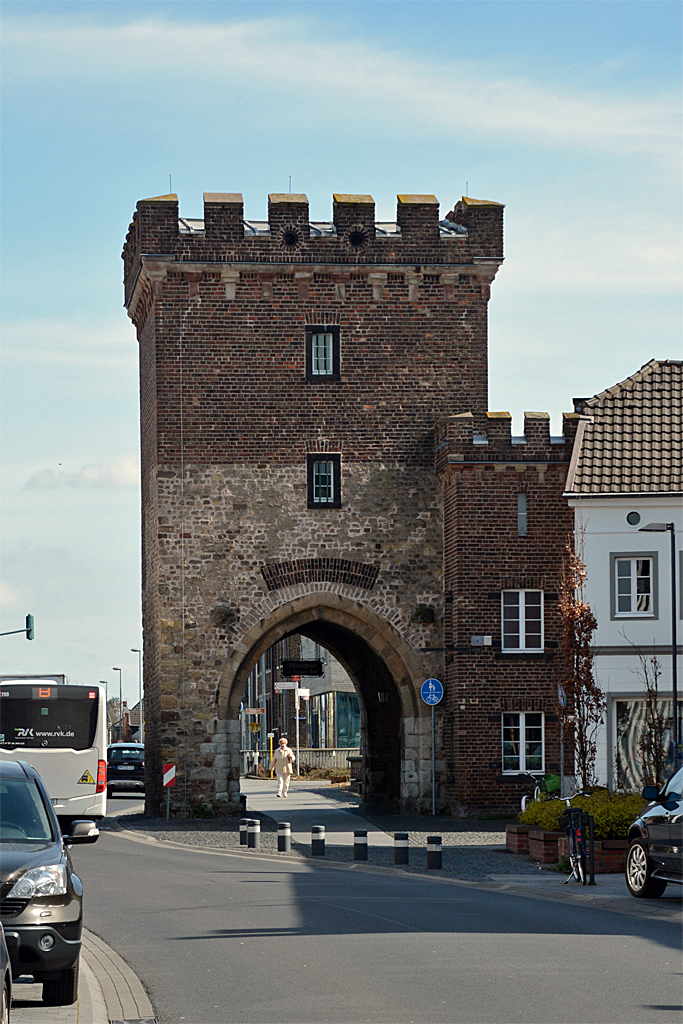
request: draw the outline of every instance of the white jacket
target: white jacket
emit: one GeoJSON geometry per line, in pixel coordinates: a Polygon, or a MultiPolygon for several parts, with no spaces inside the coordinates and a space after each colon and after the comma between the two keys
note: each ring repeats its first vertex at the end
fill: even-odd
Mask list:
{"type": "Polygon", "coordinates": [[[273,755],[270,766],[271,770],[275,769],[276,775],[291,775],[293,772],[293,764],[295,760],[295,756],[292,750],[287,746],[283,749],[278,746],[273,755]]]}

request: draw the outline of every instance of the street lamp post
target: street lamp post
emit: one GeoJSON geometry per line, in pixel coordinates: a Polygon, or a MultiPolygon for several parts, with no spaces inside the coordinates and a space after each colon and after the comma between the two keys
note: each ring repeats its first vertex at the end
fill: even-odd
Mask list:
{"type": "Polygon", "coordinates": [[[117,671],[119,674],[119,739],[121,742],[123,737],[122,702],[122,668],[113,667],[112,671],[117,671]]]}
{"type": "Polygon", "coordinates": [[[106,719],[107,737],[107,741],[108,745],[111,739],[110,734],[109,720],[108,717],[109,712],[108,707],[108,681],[99,680],[99,684],[105,686],[105,709],[106,719]]]}
{"type": "Polygon", "coordinates": [[[139,670],[139,742],[144,744],[144,729],[143,706],[142,673],[142,651],[139,649],[131,649],[131,652],[138,654],[139,670]]]}
{"type": "Polygon", "coordinates": [[[668,523],[652,522],[641,528],[639,532],[670,532],[671,574],[671,640],[672,662],[672,693],[673,715],[672,731],[673,747],[673,770],[676,771],[678,766],[679,738],[677,704],[678,698],[677,675],[677,618],[675,523],[668,523]]]}

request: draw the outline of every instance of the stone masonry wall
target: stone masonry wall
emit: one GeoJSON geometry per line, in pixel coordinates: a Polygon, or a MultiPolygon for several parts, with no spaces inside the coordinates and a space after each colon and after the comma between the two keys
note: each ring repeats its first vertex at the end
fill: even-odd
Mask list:
{"type": "Polygon", "coordinates": [[[203,221],[179,223],[177,196],[140,201],[123,250],[125,296],[140,341],[143,556],[144,673],[148,728],[148,810],[161,803],[160,766],[166,759],[179,765],[173,803],[188,812],[195,800],[240,809],[237,711],[246,676],[263,647],[296,628],[329,643],[355,669],[367,731],[366,778],[377,794],[385,784],[406,806],[426,800],[431,787],[429,712],[418,698],[422,679],[443,672],[443,528],[441,488],[433,470],[433,428],[438,419],[467,409],[485,417],[487,386],[487,306],[491,282],[502,259],[502,205],[465,200],[454,207],[460,233],[440,228],[438,203],[432,196],[400,196],[393,235],[376,230],[371,196],[334,196],[332,236],[309,225],[306,196],[270,196],[268,230],[245,228],[240,195],[206,195],[203,221]],[[342,508],[307,509],[307,454],[336,453],[341,459],[342,508]],[[306,325],[334,325],[340,337],[340,379],[306,379],[306,325]],[[279,589],[266,584],[300,570],[305,559],[333,559],[325,570],[279,589]],[[400,746],[400,778],[394,787],[394,733],[400,746]],[[383,711],[378,702],[377,686],[392,694],[383,711]]]}

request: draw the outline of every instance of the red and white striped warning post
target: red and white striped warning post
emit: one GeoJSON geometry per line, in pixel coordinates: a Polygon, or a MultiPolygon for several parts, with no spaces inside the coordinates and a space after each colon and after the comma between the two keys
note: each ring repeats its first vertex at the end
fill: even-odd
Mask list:
{"type": "Polygon", "coordinates": [[[170,788],[175,786],[176,769],[176,765],[172,763],[166,763],[163,768],[163,786],[167,789],[166,812],[166,820],[169,820],[170,812],[170,788]]]}

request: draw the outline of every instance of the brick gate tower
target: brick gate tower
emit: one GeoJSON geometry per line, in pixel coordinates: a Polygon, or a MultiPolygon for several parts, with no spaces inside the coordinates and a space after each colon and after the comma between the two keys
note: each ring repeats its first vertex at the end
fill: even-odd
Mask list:
{"type": "Polygon", "coordinates": [[[228,811],[240,810],[238,712],[248,675],[265,650],[290,633],[308,636],[332,652],[348,671],[360,696],[365,800],[388,807],[425,805],[431,793],[429,715],[418,694],[423,679],[444,673],[443,497],[433,460],[436,422],[467,409],[479,422],[487,411],[487,304],[491,283],[502,260],[502,204],[464,199],[441,221],[435,196],[399,195],[396,222],[376,223],[372,196],[334,195],[332,222],[310,223],[306,195],[269,195],[267,222],[245,221],[241,194],[205,194],[203,220],[180,218],[175,194],[139,201],[124,247],[125,303],[139,335],[141,397],[143,616],[149,811],[159,808],[161,762],[177,762],[176,807],[200,798],[228,811]]]}

